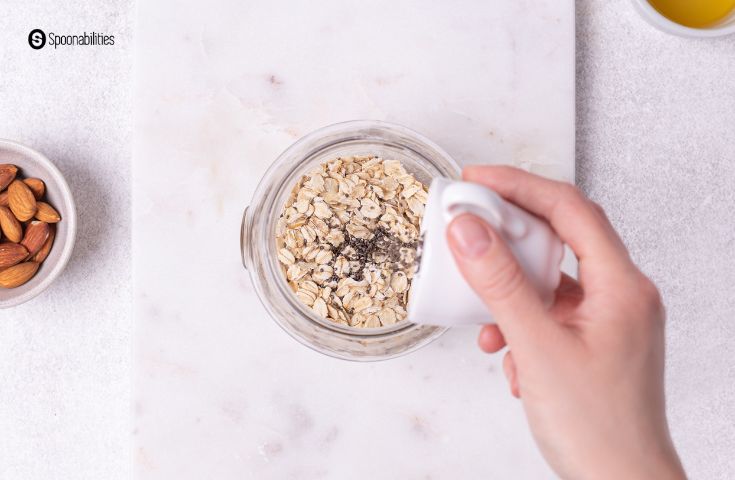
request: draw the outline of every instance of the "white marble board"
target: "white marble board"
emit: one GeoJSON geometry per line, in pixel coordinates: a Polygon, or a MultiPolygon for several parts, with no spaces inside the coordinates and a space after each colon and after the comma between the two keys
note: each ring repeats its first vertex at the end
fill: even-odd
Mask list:
{"type": "Polygon", "coordinates": [[[484,355],[475,347],[476,328],[454,330],[423,350],[392,361],[369,364],[350,363],[322,356],[293,341],[272,322],[255,296],[237,250],[240,217],[264,171],[282,150],[309,130],[340,121],[370,117],[404,124],[432,138],[461,163],[513,163],[553,177],[574,180],[574,3],[570,0],[443,1],[219,1],[184,4],[168,0],[137,4],[133,186],[135,329],[134,468],[138,479],[338,479],[551,478],[527,430],[520,403],[509,396],[498,358],[484,355]]]}

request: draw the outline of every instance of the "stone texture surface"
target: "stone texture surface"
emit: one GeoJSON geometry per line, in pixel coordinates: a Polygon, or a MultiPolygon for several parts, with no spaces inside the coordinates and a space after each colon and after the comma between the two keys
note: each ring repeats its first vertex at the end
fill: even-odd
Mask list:
{"type": "Polygon", "coordinates": [[[259,479],[504,478],[539,479],[553,476],[533,445],[520,404],[508,394],[498,356],[483,355],[476,347],[477,328],[454,329],[421,351],[390,361],[367,364],[332,359],[305,348],[283,332],[264,310],[240,261],[238,230],[243,210],[267,168],[285,148],[307,132],[340,121],[363,118],[386,120],[409,126],[433,139],[461,162],[514,162],[558,178],[574,177],[574,17],[572,0],[536,0],[534,12],[516,0],[446,2],[341,0],[245,2],[209,1],[208,8],[171,0],[140,3],[136,25],[134,157],[133,168],[133,231],[135,286],[135,476],[141,480],[193,479],[259,479]]]}
{"type": "MultiPolygon", "coordinates": [[[[129,479],[130,268],[129,263],[129,107],[132,1],[118,0],[101,4],[89,0],[28,2],[6,1],[0,21],[0,136],[30,143],[56,161],[74,189],[80,209],[80,239],[66,274],[46,294],[19,308],[0,314],[0,479],[129,479]],[[32,54],[25,39],[31,28],[108,30],[121,40],[120,46],[110,50],[32,54]]],[[[604,205],[643,269],[659,283],[669,310],[667,383],[672,432],[692,479],[727,479],[735,476],[735,325],[735,220],[735,138],[732,127],[735,123],[735,37],[716,40],[690,40],[671,37],[652,29],[635,14],[627,0],[591,0],[578,3],[577,26],[578,183],[596,200],[604,205]]]]}
{"type": "Polygon", "coordinates": [[[642,269],[654,279],[662,291],[668,310],[667,390],[671,430],[683,461],[693,479],[725,479],[735,477],[735,288],[735,50],[735,36],[712,40],[694,40],[669,36],[650,27],[633,10],[628,0],[593,0],[577,3],[577,177],[579,185],[604,207],[642,269]]]}
{"type": "Polygon", "coordinates": [[[45,293],[20,307],[0,311],[0,480],[72,479],[89,480],[129,478],[131,287],[130,240],[130,123],[131,52],[133,4],[128,0],[115,0],[103,3],[85,0],[59,2],[44,0],[35,2],[5,1],[0,16],[0,137],[24,142],[46,154],[64,173],[77,201],[79,228],[75,251],[65,272],[45,293]],[[85,47],[31,50],[26,38],[34,27],[57,33],[103,32],[115,35],[115,47],[85,47]]]}

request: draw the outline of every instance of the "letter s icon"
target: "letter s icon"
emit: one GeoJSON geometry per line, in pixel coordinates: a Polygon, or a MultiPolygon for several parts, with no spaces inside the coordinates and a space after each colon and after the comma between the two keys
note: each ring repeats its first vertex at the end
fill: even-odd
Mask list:
{"type": "Polygon", "coordinates": [[[28,40],[29,45],[34,49],[40,49],[44,47],[46,43],[46,36],[44,32],[40,29],[34,29],[29,33],[28,40]]]}

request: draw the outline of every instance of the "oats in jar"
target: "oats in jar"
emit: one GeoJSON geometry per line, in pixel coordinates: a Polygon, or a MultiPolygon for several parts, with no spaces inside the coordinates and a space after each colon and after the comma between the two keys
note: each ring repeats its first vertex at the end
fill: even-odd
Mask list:
{"type": "Polygon", "coordinates": [[[375,156],[354,156],[337,158],[320,165],[300,179],[291,192],[278,221],[276,231],[278,257],[285,278],[297,298],[317,315],[343,325],[364,328],[387,326],[405,320],[419,237],[419,228],[427,198],[427,187],[408,172],[398,160],[388,160],[375,156]]]}

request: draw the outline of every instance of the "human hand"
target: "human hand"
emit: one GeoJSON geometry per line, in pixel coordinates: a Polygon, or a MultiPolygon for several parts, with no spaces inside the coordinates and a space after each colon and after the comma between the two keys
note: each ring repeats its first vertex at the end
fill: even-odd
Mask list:
{"type": "Polygon", "coordinates": [[[552,181],[509,167],[477,166],[464,169],[464,180],[486,185],[508,200],[546,220],[579,258],[579,282],[564,275],[552,306],[546,307],[501,238],[485,222],[471,215],[461,215],[448,228],[448,239],[461,273],[487,305],[498,325],[484,325],[479,336],[480,347],[487,352],[497,352],[507,344],[509,349],[504,358],[504,370],[514,396],[521,398],[533,436],[550,466],[564,479],[673,479],[686,478],[669,434],[665,411],[664,384],[664,311],[657,288],[633,265],[628,252],[602,210],[569,184],[552,181]]]}

